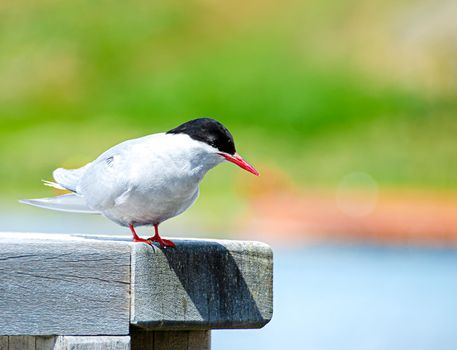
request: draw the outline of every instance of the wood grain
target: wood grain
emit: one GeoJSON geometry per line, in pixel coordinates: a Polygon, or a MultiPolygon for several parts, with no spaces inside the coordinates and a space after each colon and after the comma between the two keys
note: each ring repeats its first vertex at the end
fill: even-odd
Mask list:
{"type": "Polygon", "coordinates": [[[134,327],[131,332],[131,350],[210,350],[210,331],[149,331],[134,327]]]}
{"type": "Polygon", "coordinates": [[[59,336],[38,336],[36,337],[35,338],[35,344],[36,350],[59,350],[64,349],[63,338],[65,337],[59,336]]]}
{"type": "Polygon", "coordinates": [[[164,331],[158,332],[139,329],[132,329],[132,336],[35,336],[0,336],[0,350],[210,350],[210,331],[164,331]]]}
{"type": "Polygon", "coordinates": [[[154,336],[155,332],[153,331],[147,331],[136,327],[132,327],[131,330],[131,350],[153,350],[154,348],[154,336]]]}
{"type": "Polygon", "coordinates": [[[130,336],[45,336],[2,336],[0,339],[0,350],[130,350],[130,336]]]}
{"type": "Polygon", "coordinates": [[[132,262],[132,296],[131,323],[146,329],[159,330],[233,328],[260,328],[272,318],[272,251],[267,245],[256,242],[198,240],[176,240],[177,248],[172,250],[151,249],[145,245],[133,245],[132,262]]]}
{"type": "Polygon", "coordinates": [[[9,342],[8,336],[0,336],[0,350],[8,350],[9,344],[8,346],[9,342]]]}
{"type": "Polygon", "coordinates": [[[64,347],[54,350],[130,350],[130,336],[65,336],[64,339],[64,347]]]}
{"type": "Polygon", "coordinates": [[[41,235],[23,235],[15,233],[6,234],[2,233],[0,237],[0,315],[0,335],[47,335],[60,334],[71,335],[112,334],[117,335],[128,334],[129,326],[130,251],[129,245],[124,242],[115,242],[81,238],[62,237],[50,235],[45,238],[41,235]]]}
{"type": "Polygon", "coordinates": [[[9,345],[8,349],[11,350],[35,350],[35,337],[31,336],[13,336],[9,337],[9,345]]]}
{"type": "Polygon", "coordinates": [[[210,350],[211,348],[211,331],[191,331],[189,332],[188,341],[188,349],[191,350],[210,350]]]}
{"type": "MultiPolygon", "coordinates": [[[[177,248],[164,250],[141,243],[132,243],[130,238],[96,236],[4,233],[0,233],[0,296],[0,335],[85,335],[129,335],[129,324],[151,330],[171,331],[178,330],[202,330],[226,328],[260,328],[272,318],[272,300],[273,258],[270,246],[257,242],[176,239],[177,248]]],[[[163,341],[158,336],[153,343],[163,341]]],[[[44,348],[44,338],[39,340],[44,348]]]]}

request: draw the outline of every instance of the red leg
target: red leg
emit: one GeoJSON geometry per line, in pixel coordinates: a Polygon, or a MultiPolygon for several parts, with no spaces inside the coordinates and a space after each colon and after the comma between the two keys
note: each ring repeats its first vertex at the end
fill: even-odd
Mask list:
{"type": "Polygon", "coordinates": [[[148,238],[149,241],[153,242],[157,242],[163,248],[169,247],[174,248],[176,248],[176,245],[170,240],[161,238],[158,231],[158,224],[154,224],[155,234],[153,237],[148,238]]]}
{"type": "Polygon", "coordinates": [[[153,243],[149,240],[141,238],[137,235],[134,229],[133,225],[130,224],[129,227],[133,235],[133,242],[142,242],[147,244],[150,245],[153,243]]]}

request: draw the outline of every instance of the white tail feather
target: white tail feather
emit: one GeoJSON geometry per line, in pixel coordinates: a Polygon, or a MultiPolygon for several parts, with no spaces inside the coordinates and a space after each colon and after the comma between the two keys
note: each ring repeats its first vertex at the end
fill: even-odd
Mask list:
{"type": "Polygon", "coordinates": [[[49,198],[31,199],[20,200],[19,202],[25,204],[38,207],[54,210],[67,212],[82,213],[95,214],[99,214],[99,212],[93,210],[88,207],[83,198],[75,194],[70,193],[63,195],[49,198]]]}

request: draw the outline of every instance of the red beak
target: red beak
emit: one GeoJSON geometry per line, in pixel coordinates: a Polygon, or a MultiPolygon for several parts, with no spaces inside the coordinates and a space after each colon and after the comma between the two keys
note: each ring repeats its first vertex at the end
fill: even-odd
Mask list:
{"type": "Polygon", "coordinates": [[[228,161],[233,163],[257,176],[259,176],[258,172],[254,167],[244,160],[241,156],[236,153],[233,155],[231,155],[227,153],[218,153],[222,156],[228,161]]]}

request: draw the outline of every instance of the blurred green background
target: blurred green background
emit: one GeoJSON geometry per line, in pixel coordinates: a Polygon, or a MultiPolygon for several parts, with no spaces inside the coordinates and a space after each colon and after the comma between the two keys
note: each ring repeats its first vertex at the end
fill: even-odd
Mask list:
{"type": "MultiPolygon", "coordinates": [[[[44,0],[36,2],[6,0],[0,5],[0,190],[4,199],[50,195],[50,189],[40,185],[39,179],[48,179],[55,167],[78,167],[91,160],[108,147],[126,139],[170,129],[180,123],[196,117],[211,116],[223,122],[234,134],[239,152],[266,174],[272,169],[296,188],[331,188],[336,186],[344,175],[358,170],[370,174],[381,188],[422,188],[440,191],[455,190],[457,185],[457,100],[457,28],[453,15],[455,2],[331,0],[241,1],[193,0],[184,2],[176,1],[71,1],[44,0]]],[[[209,174],[201,189],[207,199],[198,201],[196,212],[204,212],[210,208],[216,213],[240,210],[245,196],[237,187],[236,176],[246,176],[234,167],[223,166],[209,174]]]]}

